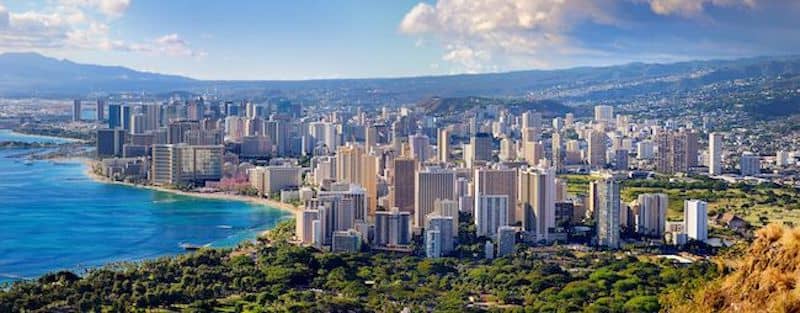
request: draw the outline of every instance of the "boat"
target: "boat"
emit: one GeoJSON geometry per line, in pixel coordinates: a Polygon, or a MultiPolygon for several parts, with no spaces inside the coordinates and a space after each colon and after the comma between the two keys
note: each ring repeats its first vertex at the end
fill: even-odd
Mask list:
{"type": "Polygon", "coordinates": [[[29,159],[27,160],[26,160],[22,163],[25,165],[29,166],[33,165],[33,161],[29,159]]]}

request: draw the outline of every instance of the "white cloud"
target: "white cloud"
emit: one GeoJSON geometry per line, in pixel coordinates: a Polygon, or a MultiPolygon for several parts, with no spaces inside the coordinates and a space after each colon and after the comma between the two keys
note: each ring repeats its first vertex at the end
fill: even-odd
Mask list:
{"type": "Polygon", "coordinates": [[[662,15],[668,15],[675,14],[685,16],[696,16],[700,14],[704,11],[705,7],[709,5],[721,7],[734,6],[756,7],[756,0],[648,0],[651,9],[654,13],[662,15]]]}
{"type": "Polygon", "coordinates": [[[189,44],[177,34],[173,33],[158,38],[154,41],[153,50],[162,53],[173,56],[180,56],[201,57],[206,55],[206,53],[202,51],[196,51],[190,48],[189,44]]]}
{"type": "Polygon", "coordinates": [[[117,17],[121,16],[126,12],[130,5],[130,0],[60,0],[62,5],[68,7],[76,7],[85,8],[98,11],[103,14],[110,17],[117,17]]]}
{"type": "Polygon", "coordinates": [[[130,4],[130,0],[62,0],[55,7],[23,12],[10,12],[0,5],[0,51],[16,51],[62,49],[73,49],[132,52],[157,55],[200,57],[205,56],[205,52],[192,49],[190,45],[177,34],[170,34],[155,39],[137,42],[113,39],[107,18],[118,18],[124,13],[130,4]]]}
{"type": "Polygon", "coordinates": [[[577,56],[586,58],[613,57],[601,49],[586,47],[574,32],[578,26],[587,24],[599,27],[610,27],[621,30],[635,28],[626,17],[632,12],[624,12],[634,6],[642,6],[650,9],[652,15],[675,15],[683,18],[700,17],[706,8],[713,6],[727,8],[755,8],[760,0],[490,0],[476,1],[454,0],[438,0],[434,3],[419,3],[408,11],[398,26],[401,33],[437,41],[444,50],[442,59],[455,66],[461,71],[470,72],[517,69],[533,66],[548,67],[563,65],[564,60],[577,56]]]}
{"type": "Polygon", "coordinates": [[[9,19],[10,19],[8,11],[5,7],[0,4],[0,30],[1,30],[8,27],[9,25],[9,19]]]}
{"type": "Polygon", "coordinates": [[[541,57],[573,46],[565,34],[575,22],[588,20],[598,24],[614,24],[618,22],[603,9],[603,5],[608,3],[612,0],[498,0],[476,1],[440,0],[434,5],[423,3],[418,4],[407,13],[399,25],[399,30],[403,33],[414,35],[432,35],[441,41],[445,50],[443,60],[459,65],[467,72],[498,70],[498,63],[502,63],[499,69],[516,61],[508,59],[502,62],[496,62],[498,58],[519,57],[531,59],[525,63],[547,64],[541,57]]]}

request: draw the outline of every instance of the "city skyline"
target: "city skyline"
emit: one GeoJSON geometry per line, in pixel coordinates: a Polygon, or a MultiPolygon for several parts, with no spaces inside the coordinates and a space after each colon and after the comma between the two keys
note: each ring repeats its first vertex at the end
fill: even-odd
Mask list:
{"type": "Polygon", "coordinates": [[[236,4],[207,3],[201,6],[189,1],[156,2],[130,0],[52,1],[5,1],[0,2],[0,52],[33,51],[82,63],[126,66],[134,69],[187,76],[200,79],[279,80],[421,76],[612,65],[634,62],[670,62],[690,60],[797,54],[799,24],[793,17],[800,12],[800,4],[783,1],[753,0],[675,1],[651,0],[557,1],[529,1],[495,0],[479,4],[445,0],[421,2],[416,0],[375,3],[355,1],[331,3],[278,3],[240,2],[236,4]]]}

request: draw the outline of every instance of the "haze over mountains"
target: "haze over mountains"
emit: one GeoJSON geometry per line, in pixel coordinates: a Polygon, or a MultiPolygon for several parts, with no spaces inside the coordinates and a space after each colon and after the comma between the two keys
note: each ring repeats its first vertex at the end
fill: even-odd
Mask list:
{"type": "Polygon", "coordinates": [[[413,103],[432,96],[451,97],[482,96],[487,97],[526,97],[538,99],[555,99],[566,102],[607,101],[611,99],[652,92],[676,92],[699,88],[720,82],[741,79],[763,78],[769,80],[777,78],[796,86],[800,71],[800,57],[762,57],[732,60],[695,61],[667,64],[645,64],[641,63],[604,67],[584,67],[560,70],[538,70],[485,74],[396,78],[309,80],[303,81],[204,81],[181,76],[142,72],[122,67],[81,64],[47,57],[34,53],[5,53],[0,56],[0,97],[81,97],[93,93],[117,93],[124,92],[165,93],[179,91],[202,92],[212,90],[221,95],[234,94],[255,97],[285,96],[300,99],[319,99],[320,94],[333,94],[333,103],[337,94],[366,103],[413,103]]]}

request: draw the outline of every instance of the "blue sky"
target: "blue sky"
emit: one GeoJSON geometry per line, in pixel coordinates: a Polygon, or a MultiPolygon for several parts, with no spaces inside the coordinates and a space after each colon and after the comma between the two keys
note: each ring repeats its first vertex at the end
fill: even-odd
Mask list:
{"type": "Polygon", "coordinates": [[[36,51],[51,56],[87,63],[128,66],[137,69],[209,79],[283,79],[383,77],[560,68],[587,65],[606,65],[637,61],[660,62],[759,55],[796,54],[800,51],[800,1],[776,0],[495,0],[473,1],[448,0],[334,1],[252,1],[42,0],[38,1],[0,0],[0,51],[36,51]]]}

